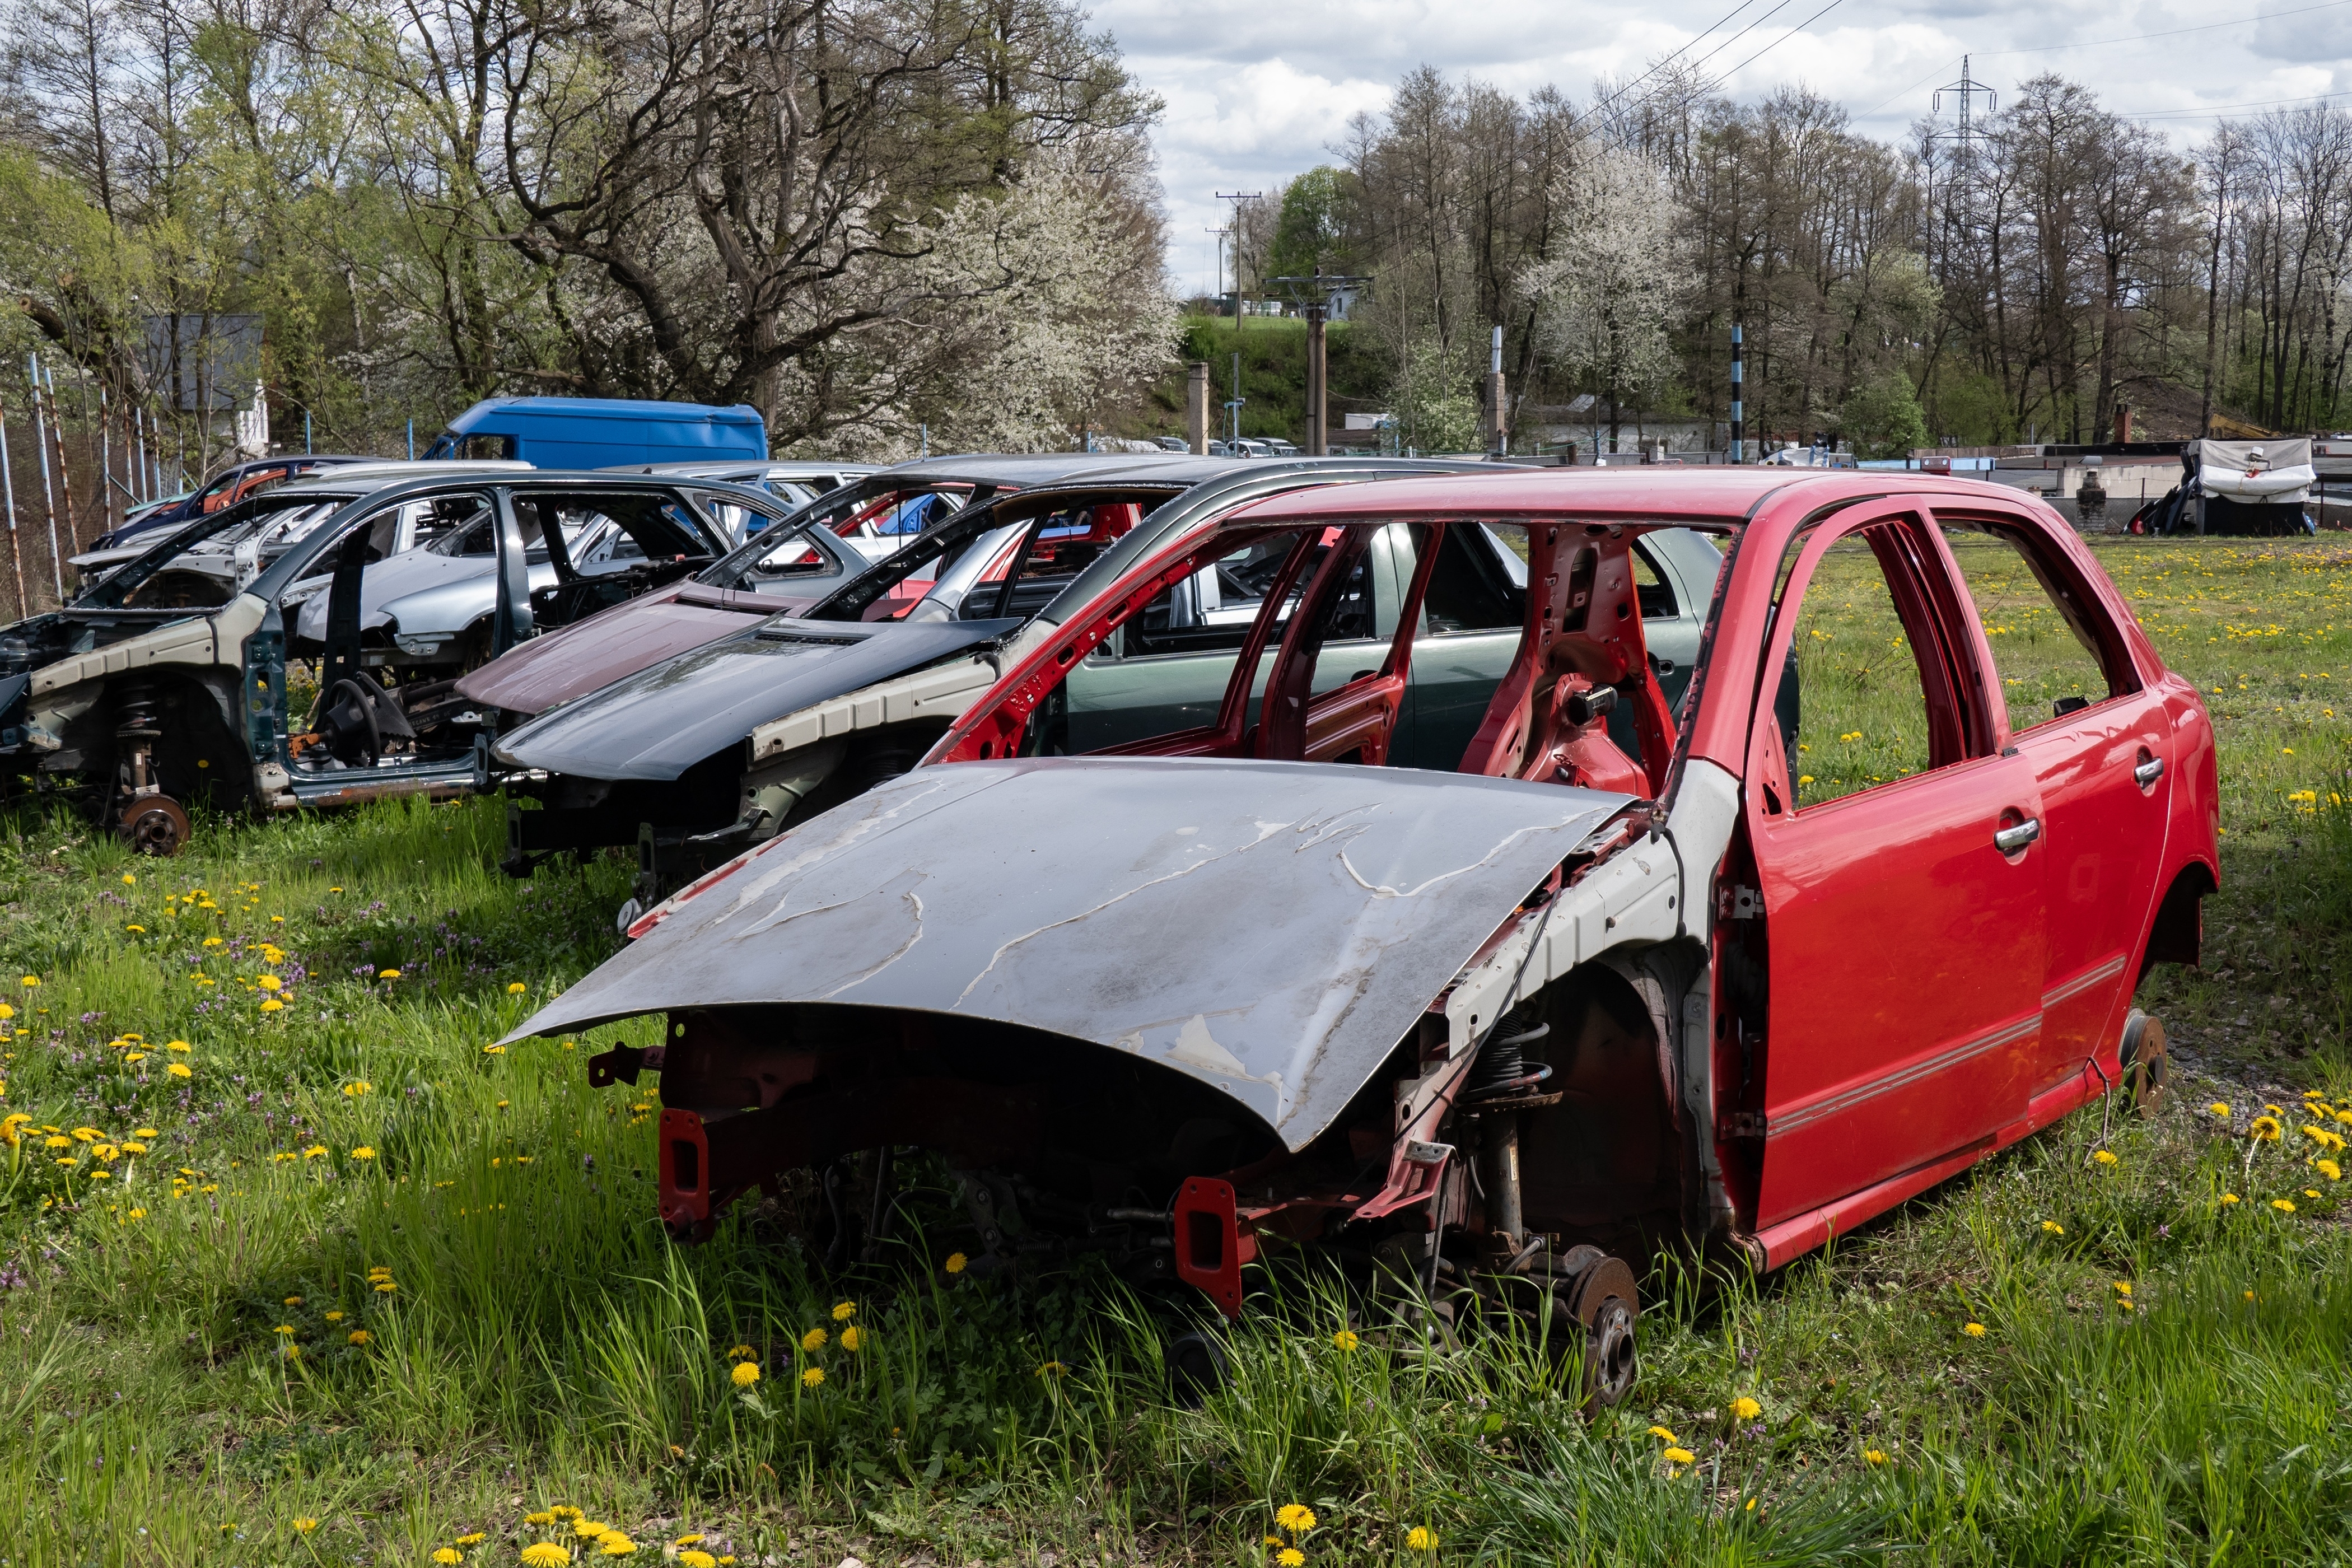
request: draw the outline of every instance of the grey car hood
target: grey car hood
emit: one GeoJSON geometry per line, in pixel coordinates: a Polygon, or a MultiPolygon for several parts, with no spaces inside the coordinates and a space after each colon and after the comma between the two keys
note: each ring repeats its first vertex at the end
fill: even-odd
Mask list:
{"type": "Polygon", "coordinates": [[[551,710],[499,742],[495,754],[508,765],[595,779],[675,780],[694,764],[748,736],[760,725],[946,658],[995,643],[1025,624],[1020,619],[863,624],[775,616],[759,626],[678,655],[551,710]]]}
{"type": "Polygon", "coordinates": [[[1152,759],[1038,759],[922,767],[769,841],[663,906],[653,930],[572,987],[509,1037],[565,1031],[659,1010],[790,1003],[836,1003],[914,1009],[1011,1022],[1148,1058],[1218,1089],[1264,1120],[1295,1151],[1322,1133],[1483,943],[1559,861],[1631,798],[1580,789],[1400,769],[1296,763],[1152,759]]]}

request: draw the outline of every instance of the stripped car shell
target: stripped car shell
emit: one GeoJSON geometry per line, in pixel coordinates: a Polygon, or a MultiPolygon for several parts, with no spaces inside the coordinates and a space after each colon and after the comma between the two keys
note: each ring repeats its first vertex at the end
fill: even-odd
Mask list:
{"type": "Polygon", "coordinates": [[[741,1191],[876,1150],[867,1177],[885,1197],[898,1147],[945,1151],[989,1258],[1055,1239],[1103,1251],[1138,1282],[1182,1281],[1239,1312],[1243,1267],[1267,1246],[1324,1245],[1460,1323],[1462,1310],[1576,1322],[1586,1398],[1613,1404],[1632,1386],[1637,1293],[1626,1258],[1675,1244],[1773,1268],[2119,1085],[2161,1089],[2162,1029],[2129,1003],[2150,963],[2196,961],[2198,901],[2216,882],[2212,733],[2192,686],[2167,669],[2090,555],[2046,504],[1965,480],[1749,471],[1443,477],[1276,495],[1155,552],[1041,638],[909,775],[732,860],[636,921],[636,941],[512,1037],[666,1013],[663,1045],[594,1057],[592,1082],[662,1072],[661,1213],[677,1235],[698,1237],[741,1191]],[[1843,543],[1885,572],[1928,713],[1927,766],[1840,797],[1803,796],[1794,777],[1797,614],[1825,552],[1843,543]],[[1082,756],[1054,754],[1089,653],[1206,565],[1248,558],[1271,584],[1212,720],[1082,756]],[[1448,529],[1524,529],[1528,587],[1517,648],[1454,774],[1387,763],[1448,529]],[[2019,550],[2109,685],[2016,727],[1946,530],[1986,532],[2019,550]],[[1669,707],[1637,608],[1637,540],[1676,526],[1728,537],[1694,679],[1669,707]],[[1420,564],[1387,657],[1328,688],[1313,681],[1345,584],[1381,531],[1403,529],[1420,564]]]}

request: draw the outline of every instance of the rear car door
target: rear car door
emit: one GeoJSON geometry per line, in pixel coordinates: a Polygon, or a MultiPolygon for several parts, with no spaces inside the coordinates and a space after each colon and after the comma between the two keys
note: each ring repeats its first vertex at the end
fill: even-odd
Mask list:
{"type": "Polygon", "coordinates": [[[1769,976],[1758,1228],[1790,1220],[1961,1151],[1985,1147],[2023,1114],[2039,1027],[2043,920],[2039,786],[2031,763],[2001,752],[1963,595],[1937,532],[1922,510],[1902,507],[1841,513],[1794,540],[1760,667],[1743,805],[1760,888],[1731,894],[1735,919],[1745,895],[1764,921],[1769,976]],[[1788,680],[1797,682],[1794,744],[1781,728],[1792,704],[1774,699],[1788,680]]]}
{"type": "Polygon", "coordinates": [[[2007,743],[2033,770],[2041,795],[2048,944],[2043,965],[2042,1039],[2032,1087],[2036,1093],[2055,1089],[2091,1070],[2088,1062],[2117,1039],[2138,975],[2136,961],[2152,921],[2169,818],[2171,723],[2162,697],[2141,681],[2124,635],[2082,560],[2034,513],[1974,503],[1938,510],[1979,620],[2011,732],[2007,743]]]}

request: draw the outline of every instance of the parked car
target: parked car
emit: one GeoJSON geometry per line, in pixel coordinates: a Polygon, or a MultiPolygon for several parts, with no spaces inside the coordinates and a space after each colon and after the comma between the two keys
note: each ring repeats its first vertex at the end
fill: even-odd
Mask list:
{"type": "Polygon", "coordinates": [[[645,400],[535,396],[485,399],[461,413],[422,455],[427,458],[507,458],[526,460],[542,468],[591,469],[618,466],[716,460],[755,462],[769,458],[764,422],[758,410],[747,405],[723,406],[645,400]]]}
{"type": "Polygon", "coordinates": [[[300,454],[251,459],[228,466],[189,494],[129,513],[121,525],[92,541],[93,552],[110,550],[204,515],[217,512],[291,479],[342,466],[372,463],[378,460],[350,455],[300,454]]]}
{"type": "MultiPolygon", "coordinates": [[[[879,470],[881,465],[770,460],[761,462],[705,461],[624,466],[622,470],[683,479],[694,478],[718,479],[763,489],[795,508],[879,470]]],[[[723,518],[732,531],[734,542],[740,543],[769,521],[758,513],[730,514],[723,518]]]]}
{"type": "Polygon", "coordinates": [[[444,522],[487,514],[493,616],[479,631],[490,653],[685,570],[718,549],[708,522],[685,530],[702,489],[763,509],[777,505],[761,491],[620,476],[499,472],[416,480],[342,496],[282,487],[192,522],[113,571],[68,605],[0,628],[0,789],[34,788],[64,794],[145,853],[171,854],[187,837],[186,802],[281,809],[406,794],[453,795],[489,781],[488,720],[441,679],[413,679],[387,688],[377,677],[425,660],[397,643],[411,626],[362,624],[363,581],[382,550],[425,510],[444,522]],[[531,593],[532,546],[563,535],[549,524],[592,506],[635,544],[645,559],[597,574],[551,549],[554,582],[531,593]],[[313,598],[324,605],[314,662],[289,661],[296,619],[313,598]],[[238,539],[226,573],[190,569],[215,539],[238,539]],[[243,547],[275,536],[285,545],[264,565],[243,547]]]}
{"type": "MultiPolygon", "coordinates": [[[[493,755],[509,769],[542,775],[546,810],[511,814],[510,870],[550,850],[637,844],[641,859],[637,907],[782,827],[906,770],[1027,645],[1139,552],[1263,493],[1430,468],[1378,461],[1255,466],[1245,471],[1218,458],[1129,458],[1128,468],[981,502],[798,615],[775,616],[603,685],[502,735],[493,755]]],[[[1093,721],[1108,726],[1220,689],[1231,652],[1214,631],[1171,628],[1165,647],[1126,667],[1117,712],[1093,721]]],[[[460,686],[470,698],[504,708],[486,669],[460,686]]]]}
{"type": "MultiPolygon", "coordinates": [[[[912,537],[969,506],[1035,485],[1087,474],[1131,470],[1138,459],[1080,453],[1015,457],[984,455],[928,459],[887,468],[842,487],[788,519],[788,531],[743,544],[690,579],[652,593],[553,636],[538,637],[460,681],[463,693],[519,722],[661,661],[750,626],[776,614],[802,612],[836,591],[869,565],[896,552],[912,537]]],[[[907,573],[893,580],[893,591],[909,605],[930,587],[930,577],[907,573]]]]}
{"type": "Polygon", "coordinates": [[[1171,435],[1154,437],[1155,444],[1162,450],[1173,453],[1189,454],[1191,450],[1190,444],[1184,438],[1171,435]]]}
{"type": "Polygon", "coordinates": [[[897,1206],[894,1153],[940,1152],[961,1207],[912,1239],[1001,1268],[1039,1253],[1096,1251],[1140,1286],[1190,1287],[1236,1315],[1254,1259],[1302,1246],[1324,1251],[1368,1294],[1456,1331],[1524,1324],[1588,1402],[1616,1404],[1635,1384],[1639,1264],[1665,1244],[1769,1271],[2118,1087],[2146,1103],[2162,1089],[2162,1027],[2131,1004],[2150,964],[2197,960],[2200,901],[2218,879],[2213,734],[2193,683],[2168,670],[2096,562],[2050,507],[2001,487],[1912,476],[1748,469],[1502,472],[1286,491],[1159,542],[1044,632],[914,770],[739,856],[639,919],[632,943],[521,1026],[518,1037],[662,1015],[658,1046],[614,1045],[587,1063],[593,1085],[660,1073],[658,1212],[676,1236],[706,1237],[733,1196],[810,1168],[887,1227],[897,1206]],[[1492,535],[1526,558],[1515,652],[1454,758],[1430,754],[1412,733],[1410,675],[1444,648],[1449,556],[1492,535]],[[1252,610],[1218,700],[1095,746],[1075,728],[1122,636],[1171,626],[1204,573],[1252,610]],[[1676,702],[1657,671],[1641,546],[1681,529],[1724,542],[1693,673],[1676,702]],[[1391,631],[1360,647],[1361,590],[1387,552],[1414,563],[1391,631]],[[2072,632],[2057,646],[1986,637],[1989,582],[2072,632]]]}
{"type": "MultiPolygon", "coordinates": [[[[383,554],[364,570],[361,593],[361,634],[372,668],[428,668],[451,676],[477,667],[490,658],[491,629],[498,594],[498,498],[504,495],[518,512],[528,547],[529,587],[535,623],[556,627],[688,576],[726,552],[732,540],[727,518],[753,515],[772,523],[791,515],[787,504],[763,491],[700,479],[608,485],[604,475],[554,474],[537,483],[417,495],[379,522],[373,548],[383,554]]],[[[316,596],[302,604],[291,647],[296,658],[312,657],[327,637],[328,601],[316,596]]]]}
{"type": "MultiPolygon", "coordinates": [[[[248,580],[309,522],[322,519],[333,510],[324,502],[346,499],[392,484],[457,474],[528,470],[532,465],[517,461],[457,461],[416,462],[369,460],[345,463],[296,477],[278,486],[257,487],[248,496],[284,489],[311,503],[302,510],[271,509],[272,526],[266,530],[237,531],[210,535],[174,563],[172,569],[195,571],[238,583],[248,580]],[[246,546],[243,560],[233,560],[240,545],[246,546]]],[[[153,531],[135,538],[127,527],[112,537],[130,541],[68,557],[84,584],[93,583],[116,567],[144,553],[160,534],[153,531]]],[[[404,535],[393,549],[408,549],[420,541],[404,535]]]]}

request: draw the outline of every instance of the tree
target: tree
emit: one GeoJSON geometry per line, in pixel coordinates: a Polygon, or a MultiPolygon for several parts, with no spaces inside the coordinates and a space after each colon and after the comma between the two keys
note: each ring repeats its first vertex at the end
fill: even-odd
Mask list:
{"type": "Polygon", "coordinates": [[[1659,170],[1635,153],[1606,147],[1594,153],[1562,176],[1554,201],[1577,239],[1553,259],[1533,265],[1522,275],[1521,289],[1536,303],[1538,337],[1559,364],[1594,378],[1608,405],[1609,451],[1618,450],[1622,400],[1629,393],[1659,391],[1672,380],[1677,367],[1668,331],[1679,318],[1694,279],[1685,258],[1675,205],[1659,170]]]}

